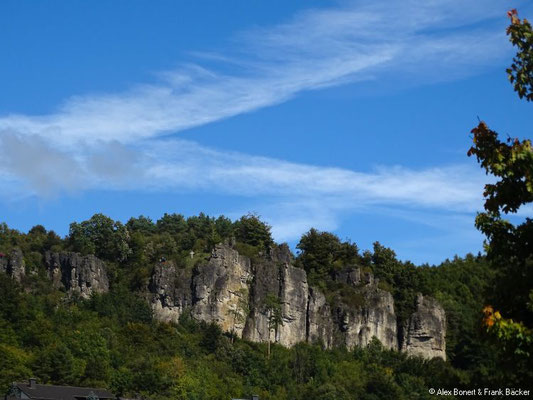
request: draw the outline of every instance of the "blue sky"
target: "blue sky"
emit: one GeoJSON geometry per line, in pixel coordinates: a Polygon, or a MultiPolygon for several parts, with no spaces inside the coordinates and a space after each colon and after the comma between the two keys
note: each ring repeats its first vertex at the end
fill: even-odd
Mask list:
{"type": "Polygon", "coordinates": [[[3,56],[0,65],[0,219],[22,232],[39,223],[64,235],[70,222],[83,220],[100,211],[120,221],[142,214],[156,220],[165,212],[222,214],[234,218],[255,211],[272,226],[275,239],[293,244],[311,227],[331,231],[368,249],[375,240],[394,249],[401,259],[431,263],[481,250],[483,237],[473,227],[474,214],[482,208],[482,188],[489,179],[465,153],[470,145],[469,132],[480,117],[501,134],[530,138],[533,115],[528,105],[516,97],[504,74],[514,52],[505,35],[507,9],[517,7],[521,16],[532,17],[533,7],[524,1],[291,1],[84,1],[42,2],[7,0],[0,3],[0,47],[3,56]]]}

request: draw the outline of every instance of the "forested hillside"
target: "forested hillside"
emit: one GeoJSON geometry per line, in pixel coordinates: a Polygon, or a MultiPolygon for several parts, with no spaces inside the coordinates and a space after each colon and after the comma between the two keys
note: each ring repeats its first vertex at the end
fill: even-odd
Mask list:
{"type": "Polygon", "coordinates": [[[5,391],[12,381],[34,376],[47,383],[102,386],[124,395],[141,395],[151,398],[221,399],[258,393],[264,399],[288,399],[411,398],[415,392],[424,399],[431,387],[479,387],[524,386],[529,382],[530,371],[514,368],[501,368],[506,363],[517,363],[514,355],[490,340],[482,326],[482,309],[490,297],[494,275],[483,255],[457,257],[438,266],[418,266],[397,260],[394,251],[376,243],[371,251],[360,251],[354,243],[341,240],[333,234],[312,230],[304,235],[297,247],[296,265],[308,272],[310,282],[322,288],[328,296],[350,296],[345,288],[337,286],[332,276],[350,264],[374,273],[381,288],[392,293],[400,315],[407,316],[413,307],[417,292],[432,295],[444,306],[447,317],[447,362],[440,359],[426,360],[387,350],[376,340],[366,348],[324,350],[320,344],[299,344],[289,349],[275,344],[269,358],[266,344],[246,342],[222,331],[217,325],[200,323],[185,313],[177,324],[155,322],[143,292],[155,265],[163,258],[184,269],[203,261],[218,242],[230,241],[236,249],[254,259],[265,257],[273,244],[269,227],[252,214],[234,222],[224,217],[165,215],[155,223],[144,217],[132,218],[125,225],[99,214],[86,221],[71,224],[69,236],[62,238],[41,226],[35,226],[26,235],[1,224],[0,252],[4,258],[15,249],[23,251],[25,272],[20,284],[0,272],[0,383],[5,391]],[[43,264],[46,251],[94,254],[103,260],[109,277],[109,293],[93,294],[88,300],[52,288],[43,264]]]}
{"type": "MultiPolygon", "coordinates": [[[[289,348],[267,342],[260,343],[243,340],[232,330],[223,331],[218,324],[201,322],[185,306],[176,322],[157,319],[148,297],[153,272],[172,270],[170,286],[173,290],[183,285],[180,276],[190,276],[202,268],[220,243],[239,256],[245,256],[244,264],[278,268],[272,254],[281,248],[273,240],[268,226],[255,215],[246,215],[235,222],[222,216],[215,218],[203,214],[186,218],[178,214],[166,214],[155,222],[143,216],[122,223],[98,213],[86,221],[71,223],[69,234],[64,238],[38,224],[25,234],[0,224],[0,391],[7,391],[11,382],[35,376],[42,383],[106,387],[118,395],[154,399],[227,399],[258,394],[261,399],[396,399],[431,398],[430,389],[520,388],[533,390],[533,220],[527,216],[517,224],[506,215],[522,211],[533,203],[533,150],[530,140],[508,139],[502,142],[484,121],[472,130],[473,144],[468,154],[476,157],[482,168],[497,179],[486,185],[484,211],[478,214],[474,224],[487,238],[484,254],[459,256],[435,266],[414,264],[398,260],[394,251],[376,242],[371,250],[361,250],[354,242],[341,240],[333,234],[312,229],[303,235],[290,259],[295,270],[306,277],[306,286],[320,289],[331,312],[337,303],[357,311],[366,305],[356,286],[338,280],[347,270],[370,274],[376,291],[392,298],[399,329],[405,327],[417,306],[420,295],[433,297],[446,313],[446,362],[441,358],[426,359],[390,349],[374,338],[365,347],[327,346],[324,342],[298,343],[289,348]],[[74,291],[59,282],[59,263],[85,263],[97,279],[82,279],[82,288],[74,291]]],[[[533,37],[531,24],[511,9],[507,32],[518,51],[507,73],[519,97],[533,102],[533,37]]],[[[269,331],[282,323],[279,296],[266,297],[269,331]]],[[[233,316],[235,322],[250,312],[246,303],[233,316]]]]}

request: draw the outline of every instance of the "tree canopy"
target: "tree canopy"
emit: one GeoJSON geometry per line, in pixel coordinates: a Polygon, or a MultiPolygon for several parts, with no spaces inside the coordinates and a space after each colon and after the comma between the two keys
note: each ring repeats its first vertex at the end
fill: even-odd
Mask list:
{"type": "MultiPolygon", "coordinates": [[[[496,272],[491,302],[497,309],[488,304],[484,309],[484,323],[488,331],[498,337],[498,342],[508,353],[503,361],[533,372],[531,357],[533,349],[533,221],[529,216],[518,223],[511,222],[508,217],[533,203],[533,151],[530,139],[507,138],[504,142],[500,140],[497,133],[489,128],[485,122],[481,122],[473,130],[473,145],[468,152],[469,157],[474,155],[486,173],[496,177],[496,182],[485,185],[485,211],[476,216],[476,227],[487,236],[486,246],[487,256],[496,272]]],[[[507,30],[510,41],[518,49],[511,66],[507,69],[508,77],[519,97],[529,101],[533,100],[533,33],[531,25],[526,19],[520,20],[516,10],[508,11],[511,22],[507,30]]],[[[533,382],[533,373],[529,377],[533,382]]]]}

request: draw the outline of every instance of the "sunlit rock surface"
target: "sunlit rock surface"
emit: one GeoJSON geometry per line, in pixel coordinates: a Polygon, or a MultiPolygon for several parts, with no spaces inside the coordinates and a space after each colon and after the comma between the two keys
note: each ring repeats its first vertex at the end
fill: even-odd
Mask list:
{"type": "Polygon", "coordinates": [[[418,295],[416,307],[416,312],[412,314],[409,320],[404,334],[405,340],[403,348],[408,354],[421,356],[427,358],[439,357],[446,360],[446,344],[445,340],[446,326],[446,317],[445,312],[441,305],[433,298],[426,296],[418,295]]]}
{"type": "MultiPolygon", "coordinates": [[[[222,329],[245,339],[258,342],[272,341],[289,347],[301,342],[317,342],[328,348],[343,346],[351,349],[357,346],[364,347],[375,337],[387,348],[400,351],[398,325],[392,294],[379,288],[371,273],[352,268],[341,272],[334,278],[339,282],[350,287],[351,297],[327,299],[321,291],[308,285],[306,272],[293,266],[289,249],[285,245],[273,247],[268,255],[254,261],[242,256],[229,246],[220,244],[216,247],[208,261],[189,270],[176,268],[173,263],[158,264],[154,270],[150,285],[151,304],[155,317],[162,321],[176,321],[187,308],[196,320],[220,324],[222,329]],[[269,330],[269,315],[264,302],[269,294],[278,298],[283,322],[277,328],[269,330]]],[[[418,296],[417,311],[412,315],[404,332],[404,343],[401,350],[428,358],[437,357],[445,358],[445,315],[442,308],[433,298],[418,296]]]]}

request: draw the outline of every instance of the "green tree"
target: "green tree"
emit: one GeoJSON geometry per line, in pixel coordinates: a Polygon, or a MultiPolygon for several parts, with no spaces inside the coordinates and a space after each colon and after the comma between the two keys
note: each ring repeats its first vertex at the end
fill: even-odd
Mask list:
{"type": "Polygon", "coordinates": [[[23,349],[0,342],[0,389],[5,388],[10,384],[15,381],[26,379],[31,372],[30,368],[28,366],[30,358],[30,355],[23,349]]]}
{"type": "Polygon", "coordinates": [[[95,254],[97,257],[113,261],[124,261],[131,253],[129,246],[129,233],[127,228],[119,221],[115,222],[110,218],[102,214],[95,214],[89,220],[78,223],[75,222],[70,225],[69,235],[68,240],[74,250],[80,252],[87,254],[95,254]]]}
{"type": "MultiPolygon", "coordinates": [[[[533,351],[533,331],[530,327],[533,321],[533,221],[530,217],[515,225],[503,216],[516,213],[520,208],[533,203],[533,151],[530,139],[522,140],[509,138],[505,141],[499,140],[497,133],[489,128],[485,122],[481,122],[473,130],[473,145],[468,152],[469,156],[475,155],[478,161],[487,173],[496,177],[496,182],[485,185],[485,211],[476,216],[476,227],[487,236],[486,249],[487,255],[497,273],[494,285],[494,304],[500,311],[496,311],[490,306],[486,306],[484,322],[487,330],[499,338],[500,343],[517,356],[515,365],[526,360],[531,360],[530,356],[533,351]]],[[[507,30],[511,42],[518,50],[511,66],[507,71],[509,78],[520,98],[525,97],[527,101],[533,100],[533,33],[531,25],[525,18],[522,22],[518,17],[515,9],[508,13],[511,23],[507,30]]],[[[526,370],[533,371],[531,361],[526,361],[524,366],[526,370]]],[[[525,373],[525,380],[533,380],[531,373],[525,373]]]]}
{"type": "Polygon", "coordinates": [[[153,234],[156,230],[156,226],[153,221],[149,218],[141,215],[137,218],[130,218],[126,224],[127,229],[131,232],[140,232],[144,234],[153,234]]]}
{"type": "Polygon", "coordinates": [[[527,101],[533,101],[533,40],[532,27],[527,19],[520,20],[517,15],[517,11],[514,9],[507,13],[511,20],[511,24],[507,29],[507,34],[509,35],[511,43],[518,48],[518,52],[514,58],[511,67],[507,69],[508,76],[510,81],[513,85],[520,98],[526,98],[527,101]]]}
{"type": "Polygon", "coordinates": [[[167,232],[174,235],[184,233],[187,231],[187,222],[184,217],[180,214],[169,214],[165,213],[157,222],[156,225],[159,232],[167,232]]]}
{"type": "Polygon", "coordinates": [[[334,272],[345,266],[358,264],[359,260],[358,248],[357,245],[348,241],[343,242],[334,234],[327,232],[321,232],[313,228],[302,236],[297,246],[301,252],[297,260],[310,276],[310,280],[315,284],[325,280],[332,276],[334,272]]]}
{"type": "Polygon", "coordinates": [[[280,325],[283,325],[282,313],[281,304],[279,297],[271,293],[269,293],[265,298],[263,306],[268,318],[268,330],[269,334],[267,348],[267,358],[270,358],[271,352],[271,333],[277,334],[276,333],[280,325]]]}
{"type": "Polygon", "coordinates": [[[265,250],[274,243],[271,235],[271,227],[260,219],[257,215],[249,213],[234,223],[234,232],[237,241],[259,248],[261,250],[265,250]]]}
{"type": "Polygon", "coordinates": [[[233,225],[232,221],[228,218],[223,216],[219,216],[215,221],[215,227],[216,231],[221,238],[230,238],[233,234],[233,225]]]}
{"type": "Polygon", "coordinates": [[[84,367],[83,363],[77,362],[74,357],[68,346],[61,343],[57,343],[49,346],[39,351],[35,359],[33,370],[42,382],[57,384],[69,384],[78,383],[83,371],[84,367]]]}

